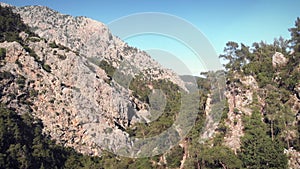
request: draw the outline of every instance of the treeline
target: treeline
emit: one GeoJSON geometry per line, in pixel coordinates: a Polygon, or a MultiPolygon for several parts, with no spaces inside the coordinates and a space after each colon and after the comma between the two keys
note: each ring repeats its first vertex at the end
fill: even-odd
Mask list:
{"type": "Polygon", "coordinates": [[[224,51],[226,53],[219,57],[226,59],[228,62],[225,66],[227,70],[228,83],[232,88],[243,87],[240,81],[234,76],[237,74],[244,76],[252,75],[258,83],[259,89],[256,94],[265,101],[265,103],[259,112],[263,115],[264,122],[269,128],[265,130],[272,140],[278,139],[282,141],[286,148],[293,147],[298,150],[300,150],[299,133],[299,125],[293,125],[296,121],[297,123],[296,114],[291,111],[293,103],[289,101],[291,96],[296,95],[300,100],[296,86],[300,84],[300,72],[299,68],[300,62],[300,18],[297,18],[294,28],[290,28],[289,30],[291,34],[291,39],[286,40],[281,37],[279,39],[275,39],[273,44],[267,44],[263,42],[257,43],[253,43],[252,48],[243,44],[239,45],[234,42],[228,42],[224,51]],[[272,57],[276,52],[280,52],[289,61],[284,65],[272,66],[272,57]]]}
{"type": "MultiPolygon", "coordinates": [[[[188,135],[186,141],[189,156],[186,160],[184,166],[187,168],[250,168],[256,169],[257,168],[288,168],[288,158],[283,149],[293,148],[295,150],[300,151],[300,123],[297,118],[298,114],[291,110],[295,103],[289,99],[294,96],[300,99],[296,86],[300,84],[300,18],[297,18],[294,28],[290,28],[291,38],[287,40],[281,37],[275,40],[271,45],[263,42],[255,43],[250,47],[243,44],[239,44],[235,42],[228,42],[224,50],[224,54],[219,56],[226,61],[225,68],[227,89],[237,96],[239,89],[245,90],[249,89],[241,83],[240,77],[253,76],[258,83],[259,88],[253,92],[253,99],[250,107],[252,111],[252,115],[250,116],[235,108],[235,113],[241,113],[244,127],[244,135],[241,139],[241,149],[235,153],[224,145],[224,138],[229,129],[225,123],[230,106],[226,103],[216,134],[213,139],[200,144],[199,138],[203,125],[204,114],[200,113],[195,125],[188,135]],[[288,62],[284,65],[272,66],[272,56],[277,52],[281,52],[288,62]],[[264,100],[263,104],[258,98],[264,100]]],[[[205,79],[200,79],[199,84],[208,86],[204,93],[200,93],[202,99],[212,87],[204,84],[211,84],[208,77],[205,79]]],[[[205,104],[205,101],[200,101],[201,104],[205,104]]]]}
{"type": "MultiPolygon", "coordinates": [[[[296,90],[296,86],[300,84],[300,72],[299,68],[300,62],[300,19],[297,18],[294,29],[290,27],[291,39],[286,40],[281,37],[275,40],[271,45],[263,42],[257,43],[253,43],[252,47],[234,42],[228,42],[224,50],[224,55],[219,56],[227,61],[225,65],[228,89],[234,91],[233,94],[238,94],[238,89],[248,89],[241,82],[239,77],[252,75],[258,83],[259,89],[253,91],[253,100],[251,105],[252,115],[248,116],[242,113],[244,128],[244,135],[241,141],[241,150],[237,152],[236,158],[240,159],[235,161],[241,166],[229,167],[230,168],[287,168],[287,157],[284,153],[284,149],[288,149],[292,147],[299,152],[300,141],[299,140],[300,128],[296,113],[291,110],[295,103],[290,100],[292,96],[296,96],[300,99],[296,90]],[[287,63],[282,65],[272,66],[272,56],[277,52],[282,53],[287,59],[287,63]],[[262,99],[264,103],[258,102],[258,97],[262,99]]],[[[219,165],[217,161],[213,168],[219,165]]],[[[222,164],[226,164],[224,160],[222,164]]]]}
{"type": "MultiPolygon", "coordinates": [[[[198,78],[199,94],[199,108],[195,124],[187,136],[183,144],[184,147],[176,146],[166,153],[165,161],[161,156],[135,159],[120,157],[104,151],[101,157],[93,157],[80,154],[73,149],[58,145],[46,135],[42,133],[43,125],[39,119],[33,118],[31,114],[24,112],[20,115],[2,105],[0,107],[0,168],[96,168],[168,168],[179,168],[184,155],[188,153],[184,168],[287,168],[287,158],[283,150],[292,147],[300,152],[300,143],[299,139],[300,129],[300,123],[296,119],[296,115],[290,110],[293,105],[290,101],[290,96],[295,95],[299,98],[298,93],[295,89],[295,85],[300,84],[300,72],[299,68],[300,60],[300,21],[298,17],[293,28],[289,29],[292,38],[288,40],[281,38],[275,40],[273,44],[259,43],[253,43],[252,47],[232,42],[227,43],[224,52],[220,57],[228,62],[224,65],[226,69],[227,84],[232,89],[245,87],[236,76],[254,76],[260,88],[254,92],[252,106],[252,115],[248,116],[242,113],[244,128],[244,135],[241,141],[241,150],[235,153],[227,147],[223,145],[224,139],[228,129],[225,123],[229,109],[228,104],[224,108],[220,123],[215,137],[202,144],[199,143],[199,137],[203,128],[205,117],[204,113],[207,96],[211,88],[209,78],[198,78]],[[272,55],[276,52],[281,52],[288,60],[285,66],[277,67],[272,67],[272,55]],[[263,106],[258,100],[258,96],[265,101],[263,106]]],[[[180,108],[180,97],[179,87],[166,80],[148,81],[139,76],[135,76],[128,87],[133,91],[133,95],[146,103],[150,103],[149,96],[151,91],[149,85],[156,89],[160,89],[165,93],[166,103],[163,113],[159,118],[149,124],[143,123],[128,127],[127,131],[131,136],[143,138],[157,135],[172,125],[180,108]]],[[[13,13],[9,7],[0,7],[0,42],[7,41],[17,41],[27,46],[19,37],[19,33],[23,31],[34,36],[22,21],[19,15],[13,13]]],[[[111,79],[115,70],[108,62],[104,61],[96,64],[105,69],[111,79]]],[[[0,58],[5,57],[6,49],[0,49],[0,58]]],[[[26,48],[30,53],[30,48],[26,48]]],[[[111,82],[110,78],[107,83],[111,82]]]]}

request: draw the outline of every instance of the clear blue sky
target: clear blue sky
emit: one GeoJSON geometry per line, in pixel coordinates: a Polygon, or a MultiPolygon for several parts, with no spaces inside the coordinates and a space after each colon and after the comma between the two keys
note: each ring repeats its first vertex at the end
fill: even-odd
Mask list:
{"type": "MultiPolygon", "coordinates": [[[[107,0],[103,1],[97,0],[90,1],[58,0],[4,0],[3,2],[17,6],[34,5],[40,5],[47,6],[60,12],[65,14],[69,14],[75,16],[86,16],[107,24],[114,20],[131,14],[143,12],[161,12],[171,14],[182,18],[189,22],[199,29],[207,38],[216,50],[217,54],[221,54],[227,41],[232,41],[241,42],[250,45],[254,42],[262,40],[271,43],[275,37],[283,36],[285,38],[289,38],[288,28],[293,27],[295,19],[300,16],[300,0],[211,0],[124,0],[107,0]]],[[[128,40],[128,43],[143,49],[147,49],[154,48],[148,43],[140,43],[141,38],[131,39],[128,40]]],[[[145,39],[149,39],[149,35],[145,39]]]]}

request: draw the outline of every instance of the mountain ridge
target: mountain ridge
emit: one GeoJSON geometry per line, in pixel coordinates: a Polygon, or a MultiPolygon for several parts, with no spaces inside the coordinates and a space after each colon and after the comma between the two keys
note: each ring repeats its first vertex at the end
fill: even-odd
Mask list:
{"type": "MultiPolygon", "coordinates": [[[[224,66],[224,71],[202,73],[203,78],[188,76],[177,76],[163,69],[144,52],[129,46],[116,37],[112,36],[106,26],[81,17],[77,20],[70,16],[57,14],[45,7],[26,7],[13,9],[19,14],[12,14],[9,9],[1,7],[1,21],[0,44],[0,70],[1,118],[0,122],[3,126],[0,131],[9,138],[9,143],[2,139],[0,156],[6,161],[0,161],[0,168],[29,168],[33,166],[51,168],[58,166],[65,168],[79,167],[86,168],[259,168],[299,168],[300,146],[299,138],[300,128],[300,102],[299,98],[300,86],[300,42],[299,38],[300,18],[296,19],[295,28],[290,28],[291,40],[275,39],[273,44],[255,43],[251,47],[233,42],[228,42],[221,57],[228,61],[224,66]],[[64,148],[68,147],[89,156],[83,156],[63,151],[63,155],[55,154],[50,155],[44,152],[56,152],[53,142],[48,150],[42,137],[49,137],[64,148]],[[19,135],[25,122],[27,130],[36,123],[37,136],[28,140],[27,135],[19,135]],[[165,140],[158,140],[154,146],[144,144],[138,140],[153,138],[161,134],[165,140]],[[125,152],[125,156],[144,158],[127,158],[104,151],[125,152]],[[44,159],[34,164],[26,163],[40,157],[44,159]],[[192,114],[179,114],[183,107],[192,114]],[[190,129],[189,133],[182,138],[181,134],[190,129]],[[87,28],[84,35],[80,35],[80,30],[87,28]],[[63,158],[57,161],[53,156],[63,158]],[[40,153],[36,152],[38,148],[43,149],[40,153]],[[226,78],[216,78],[225,74],[226,78]],[[42,127],[45,135],[40,135],[42,127]],[[24,146],[22,139],[28,141],[24,146]],[[191,105],[184,105],[184,103],[195,103],[191,105]],[[194,122],[189,116],[195,116],[194,122]],[[29,25],[25,25],[21,18],[29,25]],[[290,54],[289,49],[295,51],[290,54]],[[94,160],[91,156],[98,156],[94,160]],[[171,142],[175,145],[169,147],[171,142]]],[[[31,136],[33,132],[24,131],[31,136]]]]}
{"type": "MultiPolygon", "coordinates": [[[[6,49],[5,65],[2,69],[10,72],[15,68],[15,76],[20,76],[25,90],[33,90],[34,96],[29,109],[37,117],[43,121],[45,132],[61,144],[74,148],[81,153],[93,155],[100,155],[102,150],[98,145],[104,145],[113,151],[132,144],[128,135],[123,129],[129,126],[141,121],[149,116],[149,101],[139,98],[143,91],[131,92],[128,80],[133,80],[139,76],[150,81],[165,80],[170,81],[181,87],[183,91],[187,91],[184,82],[173,72],[163,68],[146,53],[135,48],[130,47],[124,42],[112,35],[104,24],[84,17],[74,17],[61,14],[47,7],[36,6],[12,7],[20,15],[25,24],[29,26],[36,36],[30,35],[24,32],[19,33],[21,38],[20,42],[1,42],[0,47],[6,49]]],[[[10,101],[6,101],[9,107],[17,109],[17,113],[23,111],[17,107],[10,101]]],[[[7,92],[1,100],[13,100],[7,92]]],[[[151,84],[145,84],[147,93],[152,90],[151,84]]],[[[4,86],[11,91],[16,90],[16,86],[4,86]]]]}

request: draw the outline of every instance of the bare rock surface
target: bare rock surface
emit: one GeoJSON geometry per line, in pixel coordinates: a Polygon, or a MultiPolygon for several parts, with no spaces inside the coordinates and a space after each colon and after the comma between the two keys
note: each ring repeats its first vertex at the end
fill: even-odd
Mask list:
{"type": "Polygon", "coordinates": [[[148,109],[149,105],[134,97],[128,87],[118,84],[114,78],[108,76],[104,69],[96,64],[104,59],[119,72],[133,76],[141,74],[146,78],[154,80],[159,79],[166,79],[180,86],[183,90],[187,90],[179,76],[170,70],[164,68],[154,60],[145,52],[129,46],[124,42],[111,34],[108,28],[104,24],[85,17],[75,17],[61,14],[46,7],[36,6],[20,7],[13,7],[14,11],[20,14],[23,20],[39,36],[30,38],[26,33],[22,32],[20,36],[26,44],[26,50],[24,45],[17,42],[6,42],[0,43],[0,48],[5,48],[7,52],[5,57],[1,64],[0,70],[7,79],[2,79],[1,88],[1,102],[20,113],[30,112],[36,117],[41,119],[44,125],[44,132],[48,134],[59,143],[74,148],[81,153],[100,156],[102,149],[107,149],[114,151],[132,146],[132,142],[124,129],[129,125],[143,120],[151,114],[148,109]],[[59,45],[54,47],[53,44],[59,45]]]}
{"type": "MultiPolygon", "coordinates": [[[[176,73],[168,69],[164,69],[159,63],[154,60],[145,52],[129,46],[124,42],[118,38],[112,35],[107,26],[100,22],[84,17],[74,17],[67,15],[61,14],[46,7],[36,6],[27,6],[29,7],[16,8],[16,10],[21,16],[24,22],[32,28],[35,33],[49,41],[54,41],[68,47],[77,52],[81,55],[88,58],[96,58],[100,60],[105,59],[112,63],[113,66],[122,70],[127,70],[120,68],[120,65],[128,64],[134,65],[137,69],[137,71],[149,75],[154,79],[168,79],[182,88],[185,89],[184,83],[176,73]]],[[[131,71],[126,71],[127,74],[135,74],[131,71]]]]}
{"type": "Polygon", "coordinates": [[[243,114],[247,115],[251,115],[252,111],[250,108],[250,106],[253,100],[253,92],[257,90],[258,86],[256,80],[251,76],[247,76],[242,78],[236,77],[240,79],[241,84],[245,86],[248,89],[239,88],[233,87],[235,88],[229,88],[225,95],[227,98],[229,107],[228,118],[226,122],[227,127],[228,125],[229,131],[224,138],[225,144],[225,145],[232,149],[236,154],[239,149],[240,149],[241,143],[241,138],[244,134],[244,126],[242,120],[242,116],[243,114]]]}
{"type": "Polygon", "coordinates": [[[278,67],[285,66],[287,64],[288,60],[282,53],[278,52],[276,52],[272,57],[272,63],[273,67],[278,67]]]}

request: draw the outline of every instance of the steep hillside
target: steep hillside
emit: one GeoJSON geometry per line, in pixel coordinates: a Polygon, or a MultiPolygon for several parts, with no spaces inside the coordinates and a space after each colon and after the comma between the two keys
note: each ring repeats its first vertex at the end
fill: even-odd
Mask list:
{"type": "Polygon", "coordinates": [[[10,7],[19,14],[26,25],[26,31],[19,30],[13,33],[16,39],[7,39],[12,36],[6,36],[0,44],[0,48],[6,51],[2,58],[1,72],[3,72],[1,102],[21,113],[27,111],[31,112],[36,117],[42,120],[45,132],[62,145],[75,148],[79,152],[92,155],[100,155],[103,148],[116,151],[126,147],[130,149],[133,143],[129,134],[124,130],[138,122],[149,121],[149,113],[153,100],[149,98],[152,92],[161,88],[167,95],[173,93],[187,92],[183,81],[175,73],[163,68],[148,55],[144,52],[129,46],[111,34],[105,25],[90,19],[82,17],[75,18],[70,16],[60,14],[46,7],[35,6],[22,8],[10,7]],[[173,90],[163,90],[168,88],[173,90]]]}
{"type": "Polygon", "coordinates": [[[146,53],[130,46],[111,34],[109,30],[104,24],[85,17],[75,17],[61,14],[46,7],[37,6],[15,7],[0,3],[0,119],[1,126],[0,159],[0,168],[300,168],[300,80],[300,19],[297,18],[295,27],[290,29],[291,39],[287,40],[280,38],[269,44],[262,42],[248,46],[234,42],[227,42],[224,52],[220,57],[226,60],[225,70],[203,73],[204,78],[185,76],[181,78],[173,72],[162,67],[146,53]],[[155,144],[144,144],[146,139],[155,140],[155,144]],[[142,157],[144,158],[128,158],[120,156],[142,157]],[[115,155],[107,150],[120,153],[115,155]],[[226,79],[217,77],[222,77],[225,73],[226,79]],[[189,134],[183,136],[190,129],[189,134]]]}
{"type": "Polygon", "coordinates": [[[294,28],[288,29],[291,33],[291,40],[284,40],[283,38],[275,39],[274,44],[267,44],[262,42],[253,44],[253,47],[249,47],[243,44],[240,45],[234,42],[228,42],[225,50],[225,54],[220,56],[228,60],[228,62],[225,66],[227,70],[228,86],[227,94],[229,109],[225,123],[227,127],[225,133],[224,144],[234,150],[236,154],[240,155],[243,161],[245,166],[262,166],[262,162],[267,166],[282,167],[285,160],[282,158],[283,152],[289,157],[289,168],[300,168],[299,149],[300,144],[299,139],[299,125],[300,101],[298,87],[300,83],[299,34],[299,25],[300,21],[298,17],[294,28]],[[282,163],[276,163],[269,158],[271,156],[282,163]]]}
{"type": "MultiPolygon", "coordinates": [[[[300,107],[299,87],[300,83],[300,42],[299,38],[300,22],[300,18],[296,18],[295,27],[289,29],[292,38],[288,40],[281,38],[274,40],[273,44],[267,44],[263,42],[255,43],[251,46],[248,46],[234,42],[227,42],[224,52],[220,57],[226,60],[225,68],[226,78],[226,92],[225,90],[226,103],[220,118],[216,117],[217,115],[213,113],[214,100],[218,98],[212,96],[212,86],[208,86],[210,93],[202,93],[207,98],[200,103],[204,104],[202,111],[206,114],[201,116],[196,122],[194,127],[183,144],[186,156],[183,167],[190,168],[296,168],[300,168],[300,123],[299,119],[300,107]],[[201,127],[203,123],[206,124],[203,132],[201,127]],[[221,119],[218,123],[210,119],[221,119]],[[216,131],[212,137],[213,131],[216,131]]],[[[206,75],[207,78],[198,82],[200,87],[211,81],[210,75],[214,73],[210,72],[206,75]]]]}
{"type": "MultiPolygon", "coordinates": [[[[128,70],[123,70],[122,65],[127,64],[134,65],[139,71],[146,75],[151,75],[152,78],[157,79],[168,79],[182,88],[185,88],[183,81],[175,73],[170,70],[162,68],[160,64],[154,60],[145,52],[129,46],[124,42],[110,33],[109,29],[103,23],[84,17],[73,17],[68,15],[64,15],[57,12],[46,7],[36,6],[27,6],[29,7],[15,8],[16,12],[19,13],[25,24],[29,25],[33,31],[35,33],[51,42],[55,42],[70,48],[83,57],[101,60],[103,59],[111,63],[112,66],[120,71],[125,71],[129,74],[128,70]]],[[[133,75],[134,71],[130,73],[133,75]]]]}

